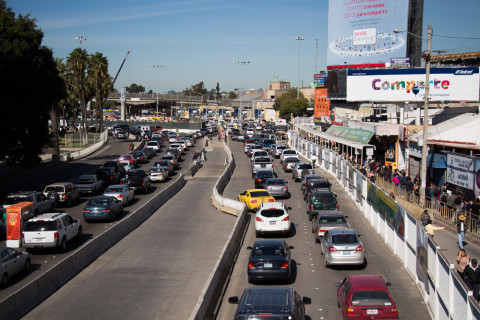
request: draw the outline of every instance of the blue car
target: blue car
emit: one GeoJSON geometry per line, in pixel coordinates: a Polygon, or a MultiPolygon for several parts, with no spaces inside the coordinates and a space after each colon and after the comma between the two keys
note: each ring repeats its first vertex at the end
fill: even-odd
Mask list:
{"type": "Polygon", "coordinates": [[[108,196],[98,196],[90,199],[86,206],[83,210],[83,215],[85,222],[89,222],[95,220],[108,220],[113,221],[119,216],[123,215],[123,206],[121,202],[114,197],[108,196]]]}

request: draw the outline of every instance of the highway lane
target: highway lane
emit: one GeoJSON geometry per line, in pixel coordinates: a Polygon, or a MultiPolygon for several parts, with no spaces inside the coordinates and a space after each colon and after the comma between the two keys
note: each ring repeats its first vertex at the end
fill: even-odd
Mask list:
{"type": "MultiPolygon", "coordinates": [[[[183,157],[179,167],[166,183],[152,183],[152,188],[148,194],[136,193],[135,198],[129,206],[125,207],[124,215],[113,222],[105,222],[85,223],[83,219],[83,209],[91,196],[82,195],[82,201],[70,208],[58,208],[57,212],[66,212],[82,221],[83,231],[82,241],[70,241],[66,253],[59,253],[54,250],[42,250],[31,255],[32,266],[31,271],[28,276],[20,275],[10,279],[10,285],[6,288],[0,291],[0,300],[10,295],[24,285],[47,271],[61,261],[72,252],[82,245],[113,226],[141,206],[148,200],[174,181],[178,176],[179,172],[189,167],[192,163],[192,149],[199,149],[203,147],[203,140],[198,140],[195,147],[189,149],[183,157]]],[[[119,155],[128,153],[128,146],[132,140],[119,140],[112,138],[106,147],[103,148],[91,155],[80,160],[60,165],[31,175],[13,182],[11,188],[11,192],[18,190],[37,190],[42,191],[47,184],[60,181],[72,181],[81,174],[92,173],[107,160],[117,159],[119,155]]],[[[139,165],[139,168],[147,169],[153,166],[156,159],[159,159],[164,152],[168,147],[169,143],[165,142],[161,151],[147,163],[139,165]]],[[[5,241],[2,241],[0,245],[5,246],[5,241]]]]}
{"type": "MultiPolygon", "coordinates": [[[[365,269],[361,269],[354,267],[345,267],[325,268],[323,256],[320,255],[320,245],[315,242],[299,183],[294,182],[290,172],[284,173],[281,169],[279,161],[275,159],[275,170],[280,177],[288,179],[291,198],[278,200],[286,202],[292,209],[290,213],[294,229],[291,237],[284,238],[288,244],[296,247],[292,251],[293,267],[293,276],[294,280],[292,284],[268,283],[261,285],[273,285],[294,287],[302,296],[312,297],[312,304],[306,306],[307,315],[312,319],[341,319],[341,313],[337,305],[335,284],[341,280],[347,275],[356,274],[380,274],[393,285],[389,289],[397,303],[400,319],[428,319],[430,316],[419,291],[407,272],[359,211],[355,205],[334,178],[321,169],[319,173],[329,179],[338,198],[340,210],[347,215],[349,223],[359,234],[363,235],[363,241],[368,263],[365,269]]],[[[255,234],[254,220],[252,218],[239,256],[237,260],[217,317],[218,320],[232,319],[237,305],[228,304],[228,297],[236,295],[240,296],[245,288],[255,286],[247,283],[247,268],[249,251],[245,247],[251,246],[256,239],[255,234]]],[[[250,161],[244,154],[240,143],[231,142],[230,146],[235,157],[236,165],[236,170],[225,190],[224,196],[236,199],[238,194],[246,189],[254,187],[253,181],[250,177],[250,161]]]]}
{"type": "Polygon", "coordinates": [[[216,141],[211,152],[207,153],[207,161],[191,180],[188,180],[184,188],[168,201],[144,223],[114,246],[37,307],[25,316],[25,319],[188,319],[215,264],[236,220],[234,216],[218,212],[211,204],[210,196],[214,185],[225,169],[225,153],[216,141]]]}

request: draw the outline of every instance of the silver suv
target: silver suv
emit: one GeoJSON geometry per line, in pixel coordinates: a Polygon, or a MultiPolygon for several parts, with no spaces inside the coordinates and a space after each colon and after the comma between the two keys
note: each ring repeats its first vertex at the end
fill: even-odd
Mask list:
{"type": "Polygon", "coordinates": [[[82,225],[80,220],[72,218],[69,214],[63,213],[46,213],[48,214],[43,214],[27,221],[22,234],[22,245],[29,251],[39,248],[58,248],[60,252],[65,252],[67,247],[67,242],[75,238],[80,240],[82,237],[82,225]]]}
{"type": "Polygon", "coordinates": [[[303,175],[308,174],[314,174],[315,172],[313,167],[311,163],[307,162],[298,162],[292,170],[292,179],[295,181],[300,181],[302,178],[302,173],[305,171],[305,173],[303,175]]]}

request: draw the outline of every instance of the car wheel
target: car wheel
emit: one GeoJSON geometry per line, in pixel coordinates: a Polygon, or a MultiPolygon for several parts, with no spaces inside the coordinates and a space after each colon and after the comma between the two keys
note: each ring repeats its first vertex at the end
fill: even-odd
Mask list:
{"type": "Polygon", "coordinates": [[[316,236],[315,239],[315,243],[320,243],[320,241],[316,236]]]}
{"type": "Polygon", "coordinates": [[[25,274],[29,274],[31,265],[30,259],[27,259],[24,266],[23,270],[25,274]]]}
{"type": "Polygon", "coordinates": [[[248,282],[249,284],[253,284],[254,282],[253,277],[249,276],[248,277],[248,282]]]}
{"type": "Polygon", "coordinates": [[[337,297],[337,307],[341,308],[341,306],[340,301],[338,295],[337,297]]]}
{"type": "Polygon", "coordinates": [[[313,216],[308,213],[309,217],[309,221],[312,221],[313,220],[313,216]]]}
{"type": "Polygon", "coordinates": [[[71,202],[71,198],[70,197],[67,201],[67,207],[69,207],[70,208],[72,204],[71,202]]]}
{"type": "Polygon", "coordinates": [[[261,232],[257,231],[255,233],[257,238],[260,238],[261,236],[261,232]]]}
{"type": "Polygon", "coordinates": [[[7,286],[8,282],[8,274],[6,273],[4,273],[2,277],[1,283],[1,287],[4,288],[7,286]]]}
{"type": "Polygon", "coordinates": [[[326,255],[325,258],[325,268],[328,268],[329,266],[328,262],[326,258],[326,255]]]}
{"type": "Polygon", "coordinates": [[[76,235],[78,241],[81,241],[82,239],[83,234],[82,233],[82,229],[81,226],[78,230],[77,235],[77,237],[76,235]]]}
{"type": "Polygon", "coordinates": [[[62,238],[62,240],[59,247],[59,251],[62,253],[66,252],[66,248],[67,246],[65,238],[66,237],[62,238]]]}

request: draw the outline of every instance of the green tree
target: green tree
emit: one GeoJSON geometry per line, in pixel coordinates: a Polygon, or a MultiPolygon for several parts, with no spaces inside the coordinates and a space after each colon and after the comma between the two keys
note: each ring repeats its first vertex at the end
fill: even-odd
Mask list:
{"type": "Polygon", "coordinates": [[[237,96],[234,91],[230,91],[228,94],[228,99],[235,99],[237,96]]]}
{"type": "Polygon", "coordinates": [[[306,114],[307,109],[308,105],[308,101],[301,92],[298,100],[297,97],[297,89],[292,89],[287,92],[283,94],[278,98],[276,100],[273,106],[275,110],[279,112],[281,118],[289,119],[291,114],[293,113],[294,117],[298,116],[302,116],[306,114]]]}
{"type": "Polygon", "coordinates": [[[88,64],[88,55],[85,49],[77,48],[72,51],[67,59],[67,68],[73,75],[75,86],[73,88],[80,104],[82,115],[82,126],[84,133],[86,130],[86,120],[87,116],[86,107],[87,95],[89,90],[87,87],[86,76],[86,72],[88,64]]]}
{"type": "Polygon", "coordinates": [[[145,87],[141,85],[136,85],[138,84],[134,83],[127,87],[126,88],[127,93],[138,93],[145,92],[145,87]]]}
{"type": "Polygon", "coordinates": [[[194,85],[193,85],[189,88],[185,89],[184,94],[187,95],[202,96],[208,93],[208,90],[205,88],[204,83],[203,81],[202,81],[198,83],[194,85]]]}
{"type": "Polygon", "coordinates": [[[217,81],[216,90],[216,100],[219,100],[220,98],[220,86],[218,82],[217,81]]]}
{"type": "Polygon", "coordinates": [[[16,15],[6,4],[5,0],[0,0],[0,86],[2,93],[2,111],[0,123],[4,134],[0,140],[0,159],[12,164],[18,164],[24,166],[30,166],[39,162],[39,155],[50,140],[48,125],[51,107],[61,99],[64,92],[62,80],[59,76],[51,50],[42,45],[43,33],[37,26],[35,20],[28,16],[16,15]]]}
{"type": "Polygon", "coordinates": [[[106,57],[101,53],[97,52],[94,54],[89,56],[88,72],[89,80],[93,87],[94,88],[96,104],[96,128],[100,127],[103,131],[103,110],[104,102],[112,86],[112,80],[108,72],[108,61],[106,57]]]}

